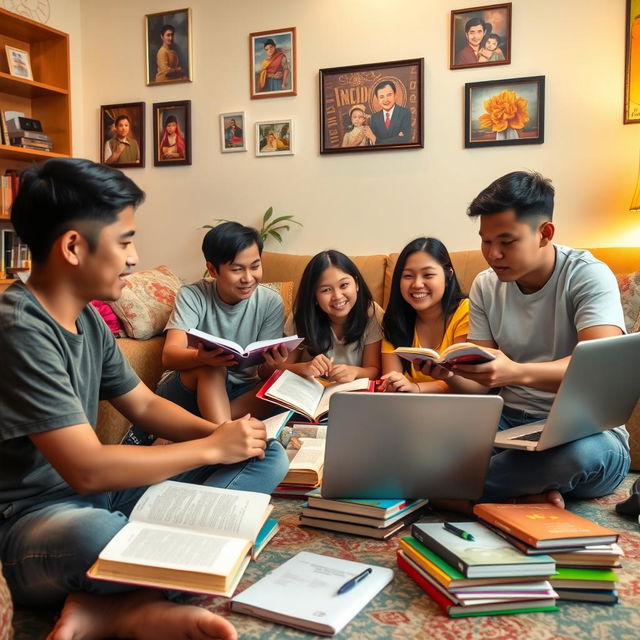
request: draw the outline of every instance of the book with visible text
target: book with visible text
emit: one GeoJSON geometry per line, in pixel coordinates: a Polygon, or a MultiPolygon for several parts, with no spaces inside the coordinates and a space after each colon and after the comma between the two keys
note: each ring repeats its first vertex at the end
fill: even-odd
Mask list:
{"type": "Polygon", "coordinates": [[[578,546],[592,544],[609,544],[617,541],[618,533],[593,522],[568,510],[559,508],[549,503],[530,503],[508,504],[481,503],[475,505],[473,509],[474,515],[494,526],[521,540],[531,546],[540,549],[552,549],[556,547],[578,546]]]}
{"type": "Polygon", "coordinates": [[[298,375],[288,370],[276,370],[256,394],[257,397],[295,411],[308,418],[312,421],[317,421],[328,413],[330,398],[334,393],[348,391],[373,391],[375,382],[366,378],[361,378],[345,383],[334,383],[324,384],[313,378],[307,378],[298,375]]]}
{"type": "Polygon", "coordinates": [[[294,556],[233,598],[230,604],[231,611],[254,616],[268,621],[287,625],[308,632],[330,636],[339,633],[360,610],[393,579],[393,571],[388,568],[302,551],[294,556]],[[372,572],[354,588],[338,596],[338,589],[348,581],[369,568],[372,572]]]}
{"type": "Polygon", "coordinates": [[[266,521],[272,508],[267,494],[210,487],[171,481],[166,481],[149,487],[139,500],[129,518],[129,522],[112,538],[87,573],[92,578],[142,585],[229,596],[233,593],[251,557],[255,557],[277,530],[277,521],[266,521]]]}
{"type": "Polygon", "coordinates": [[[260,364],[264,361],[264,352],[274,347],[284,345],[289,353],[302,343],[303,339],[296,336],[291,336],[267,340],[256,341],[244,347],[235,342],[218,337],[193,328],[187,331],[187,341],[189,347],[197,348],[201,342],[206,350],[221,349],[224,353],[232,355],[236,358],[237,365],[243,368],[260,364]]]}
{"type": "Polygon", "coordinates": [[[481,364],[495,359],[495,355],[483,348],[472,343],[465,342],[452,344],[440,353],[433,349],[420,347],[398,347],[392,352],[400,357],[410,361],[417,360],[425,361],[430,360],[438,364],[449,366],[455,364],[481,364]]]}

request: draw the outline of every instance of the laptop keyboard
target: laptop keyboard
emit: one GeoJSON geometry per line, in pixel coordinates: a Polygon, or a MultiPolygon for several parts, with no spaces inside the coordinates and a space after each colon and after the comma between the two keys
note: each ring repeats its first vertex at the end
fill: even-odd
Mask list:
{"type": "Polygon", "coordinates": [[[539,432],[534,432],[512,438],[514,440],[537,441],[540,439],[542,431],[537,431],[539,432]]]}

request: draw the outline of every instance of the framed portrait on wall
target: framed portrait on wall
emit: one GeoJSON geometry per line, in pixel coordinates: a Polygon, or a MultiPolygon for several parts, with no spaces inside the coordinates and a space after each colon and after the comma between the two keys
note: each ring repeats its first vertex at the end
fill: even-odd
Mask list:
{"type": "Polygon", "coordinates": [[[320,153],[333,153],[418,148],[423,148],[423,58],[391,62],[367,64],[325,69],[320,69],[320,153]]]}
{"type": "Polygon", "coordinates": [[[191,9],[182,9],[166,12],[149,14],[145,16],[146,30],[146,71],[147,85],[152,85],[192,81],[192,48],[191,25],[191,9]]]}
{"type": "Polygon", "coordinates": [[[133,167],[144,167],[144,134],[145,102],[105,105],[100,106],[100,162],[120,168],[133,167]]]}
{"type": "Polygon", "coordinates": [[[220,114],[220,124],[221,150],[223,153],[243,151],[247,151],[246,139],[245,113],[240,111],[220,114]]]}
{"type": "Polygon", "coordinates": [[[154,166],[191,165],[191,100],[153,103],[154,142],[154,166]]]}
{"type": "Polygon", "coordinates": [[[450,60],[450,69],[454,69],[511,64],[511,3],[504,3],[451,11],[450,60]]]}
{"type": "Polygon", "coordinates": [[[625,59],[625,86],[623,124],[640,123],[640,0],[626,0],[626,36],[625,59]]]}
{"type": "Polygon", "coordinates": [[[292,119],[282,119],[280,120],[263,121],[255,123],[255,156],[260,157],[286,155],[294,155],[294,124],[292,119]]]}
{"type": "Polygon", "coordinates": [[[255,99],[297,95],[297,65],[296,42],[296,27],[291,27],[283,29],[249,33],[250,63],[250,99],[255,99]]]}
{"type": "Polygon", "coordinates": [[[545,76],[540,76],[527,77],[465,84],[465,147],[498,146],[525,144],[540,144],[544,142],[544,106],[545,76]]]}

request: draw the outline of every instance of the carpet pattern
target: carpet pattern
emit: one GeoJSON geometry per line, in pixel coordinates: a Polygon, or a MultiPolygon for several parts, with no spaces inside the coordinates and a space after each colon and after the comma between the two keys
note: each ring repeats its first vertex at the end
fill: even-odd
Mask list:
{"type": "MultiPolygon", "coordinates": [[[[636,520],[619,516],[614,510],[614,505],[627,497],[631,485],[638,476],[630,473],[616,493],[601,499],[568,503],[568,507],[577,513],[620,532],[620,544],[625,551],[618,589],[620,604],[613,606],[559,602],[560,611],[504,616],[450,619],[400,570],[394,566],[398,535],[385,542],[297,526],[300,499],[274,499],[274,516],[280,520],[280,530],[255,563],[250,564],[239,586],[239,591],[244,589],[297,552],[304,550],[395,568],[395,578],[343,631],[339,637],[357,640],[408,640],[413,639],[464,640],[611,640],[637,640],[640,636],[640,527],[636,520]]],[[[207,596],[189,596],[186,600],[227,616],[238,629],[239,637],[260,640],[272,640],[276,638],[306,638],[309,634],[227,611],[227,599],[207,596]]],[[[18,607],[15,613],[15,640],[39,640],[46,636],[56,612],[49,610],[37,613],[29,609],[18,607]]],[[[446,518],[442,513],[428,512],[421,520],[440,521],[446,518]]]]}

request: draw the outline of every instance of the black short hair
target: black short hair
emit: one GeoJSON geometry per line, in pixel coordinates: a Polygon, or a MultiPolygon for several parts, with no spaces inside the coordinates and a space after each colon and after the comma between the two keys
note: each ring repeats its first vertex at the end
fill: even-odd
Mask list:
{"type": "Polygon", "coordinates": [[[209,230],[202,241],[202,251],[206,261],[212,264],[217,270],[221,264],[231,263],[237,254],[255,243],[261,256],[263,248],[263,240],[258,231],[254,228],[234,222],[224,222],[209,230]]]}
{"type": "Polygon", "coordinates": [[[396,86],[394,82],[390,80],[383,80],[377,84],[374,90],[374,95],[378,96],[377,95],[378,91],[386,86],[390,86],[393,92],[396,93],[396,86]]]}
{"type": "Polygon", "coordinates": [[[29,246],[34,262],[42,263],[46,260],[56,239],[79,222],[92,223],[83,225],[83,234],[92,251],[96,248],[99,233],[104,226],[112,224],[123,209],[128,206],[137,207],[144,201],[145,193],[120,170],[84,159],[72,158],[53,158],[41,164],[31,166],[22,171],[19,190],[11,209],[11,221],[19,237],[29,246]]]}
{"type": "Polygon", "coordinates": [[[481,18],[475,17],[470,19],[466,22],[464,30],[465,30],[465,34],[468,33],[471,28],[475,26],[482,26],[485,31],[487,30],[487,25],[481,18]]]}
{"type": "Polygon", "coordinates": [[[265,48],[269,45],[276,47],[275,41],[273,39],[269,38],[264,42],[263,47],[263,48],[267,49],[265,48]]]}
{"type": "Polygon", "coordinates": [[[175,28],[173,25],[169,24],[164,24],[161,29],[160,32],[161,37],[166,31],[170,31],[175,34],[175,28]]]}
{"type": "Polygon", "coordinates": [[[467,214],[471,217],[501,213],[508,210],[513,210],[518,220],[535,224],[540,217],[550,221],[553,215],[555,190],[550,181],[537,172],[516,171],[507,174],[496,180],[478,194],[468,207],[467,214]]]}
{"type": "Polygon", "coordinates": [[[116,127],[119,122],[126,119],[129,123],[131,126],[131,121],[130,117],[126,114],[120,114],[115,118],[114,123],[114,127],[116,127]]]}

